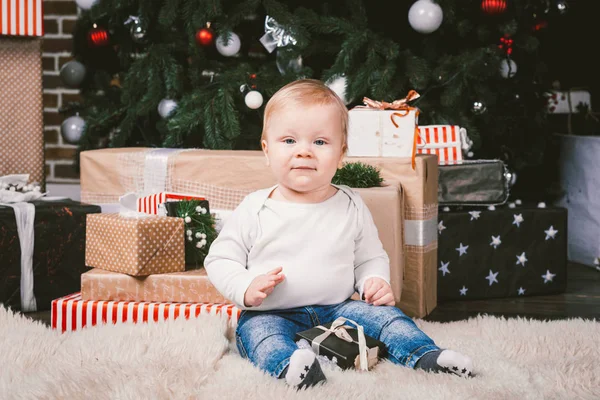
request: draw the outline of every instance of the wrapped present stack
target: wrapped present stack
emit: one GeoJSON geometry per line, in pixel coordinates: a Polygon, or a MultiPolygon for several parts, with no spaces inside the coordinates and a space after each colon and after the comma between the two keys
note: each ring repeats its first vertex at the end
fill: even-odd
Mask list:
{"type": "Polygon", "coordinates": [[[470,151],[472,144],[465,129],[455,125],[418,125],[419,110],[409,104],[420,96],[412,91],[406,98],[389,103],[364,98],[365,105],[350,110],[349,129],[349,154],[365,162],[379,166],[385,179],[397,179],[407,185],[403,172],[396,171],[400,162],[393,157],[407,157],[418,160],[418,154],[434,157],[437,164],[436,177],[437,203],[430,198],[411,203],[411,189],[406,190],[406,202],[416,208],[405,210],[405,235],[408,271],[415,261],[428,266],[418,271],[425,272],[435,264],[435,270],[424,283],[435,286],[438,301],[442,301],[559,293],[566,289],[567,211],[563,208],[548,208],[535,205],[522,205],[518,202],[507,204],[515,177],[501,160],[473,160],[470,151]],[[437,257],[410,258],[411,245],[423,246],[414,255],[423,253],[424,248],[433,247],[437,257]],[[438,219],[437,231],[431,234],[429,224],[438,219]],[[427,217],[417,217],[410,215],[420,208],[427,217]],[[427,209],[428,205],[435,205],[436,212],[427,209]]]}
{"type": "Polygon", "coordinates": [[[236,323],[239,311],[231,302],[221,296],[209,282],[205,270],[200,268],[210,245],[216,236],[213,218],[210,213],[208,201],[204,197],[167,192],[157,192],[143,196],[127,193],[119,198],[119,213],[104,213],[88,216],[85,262],[91,270],[81,275],[81,292],[54,300],[52,307],[52,326],[63,331],[73,330],[102,323],[131,323],[195,317],[204,313],[218,314],[236,323]]]}

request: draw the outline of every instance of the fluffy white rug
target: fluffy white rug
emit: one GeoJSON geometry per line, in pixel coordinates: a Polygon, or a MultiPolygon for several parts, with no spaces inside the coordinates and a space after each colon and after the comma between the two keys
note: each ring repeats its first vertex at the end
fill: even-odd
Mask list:
{"type": "Polygon", "coordinates": [[[182,320],[152,324],[103,326],[62,334],[0,307],[0,392],[3,399],[89,398],[98,399],[282,399],[473,399],[600,399],[600,323],[578,319],[551,322],[485,317],[450,323],[417,322],[440,346],[454,349],[469,355],[473,358],[477,375],[474,379],[462,379],[448,374],[431,374],[397,366],[385,361],[369,372],[345,371],[326,368],[329,381],[323,386],[299,392],[287,387],[284,382],[267,376],[239,356],[232,342],[228,342],[226,323],[218,317],[204,316],[196,320],[182,320]]]}

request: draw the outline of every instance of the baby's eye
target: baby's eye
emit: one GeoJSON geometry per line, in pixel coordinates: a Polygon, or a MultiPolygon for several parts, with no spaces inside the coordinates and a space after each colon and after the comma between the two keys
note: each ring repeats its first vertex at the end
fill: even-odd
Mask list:
{"type": "Polygon", "coordinates": [[[320,140],[317,140],[314,142],[316,145],[321,146],[327,143],[323,140],[319,139],[320,140]]]}
{"type": "Polygon", "coordinates": [[[294,144],[295,142],[295,140],[290,138],[288,138],[284,140],[284,143],[289,144],[294,144]]]}

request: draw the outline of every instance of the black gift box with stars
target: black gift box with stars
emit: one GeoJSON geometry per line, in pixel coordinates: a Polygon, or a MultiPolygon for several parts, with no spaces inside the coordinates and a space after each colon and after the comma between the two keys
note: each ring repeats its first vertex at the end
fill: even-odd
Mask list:
{"type": "Polygon", "coordinates": [[[534,204],[521,206],[512,204],[487,208],[451,207],[440,207],[438,218],[438,301],[457,300],[468,300],[561,293],[565,291],[567,280],[567,210],[563,208],[540,208],[534,204]]]}

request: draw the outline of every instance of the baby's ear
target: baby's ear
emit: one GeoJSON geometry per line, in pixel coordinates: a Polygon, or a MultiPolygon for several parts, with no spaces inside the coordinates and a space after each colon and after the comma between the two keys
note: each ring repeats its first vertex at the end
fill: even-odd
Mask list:
{"type": "Polygon", "coordinates": [[[266,140],[261,140],[261,143],[262,149],[266,159],[266,165],[270,167],[270,163],[268,155],[268,146],[266,140]]]}

